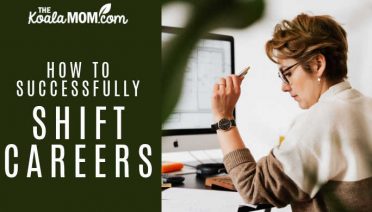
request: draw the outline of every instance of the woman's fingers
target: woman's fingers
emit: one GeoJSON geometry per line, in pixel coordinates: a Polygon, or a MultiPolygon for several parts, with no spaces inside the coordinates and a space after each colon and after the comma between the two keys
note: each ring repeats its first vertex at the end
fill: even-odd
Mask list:
{"type": "Polygon", "coordinates": [[[222,78],[219,79],[218,84],[221,85],[226,85],[226,79],[222,77],[222,78]]]}
{"type": "Polygon", "coordinates": [[[213,89],[214,94],[215,93],[218,92],[219,88],[219,84],[215,83],[217,84],[214,84],[213,89]]]}
{"type": "Polygon", "coordinates": [[[226,117],[233,116],[231,115],[234,109],[235,105],[239,98],[240,92],[240,84],[242,79],[239,79],[239,77],[234,75],[232,75],[224,78],[220,78],[213,88],[212,105],[212,110],[215,118],[216,117],[226,117]]]}
{"type": "Polygon", "coordinates": [[[239,94],[240,92],[240,87],[241,83],[244,78],[234,75],[232,77],[233,87],[234,85],[234,91],[239,94]]]}
{"type": "Polygon", "coordinates": [[[238,76],[234,75],[232,75],[224,78],[220,78],[215,86],[217,86],[213,89],[217,89],[221,92],[220,93],[223,91],[227,93],[225,94],[232,94],[230,93],[240,94],[240,86],[243,79],[238,76]]]}
{"type": "Polygon", "coordinates": [[[220,92],[221,91],[223,90],[224,91],[225,90],[226,82],[225,78],[220,78],[218,82],[220,92]]]}
{"type": "Polygon", "coordinates": [[[225,78],[226,84],[226,93],[229,94],[233,91],[233,84],[231,76],[229,76],[225,78]]]}

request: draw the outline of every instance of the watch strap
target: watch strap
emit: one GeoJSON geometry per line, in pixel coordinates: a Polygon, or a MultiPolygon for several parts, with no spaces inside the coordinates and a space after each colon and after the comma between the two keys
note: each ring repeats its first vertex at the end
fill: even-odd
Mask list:
{"type": "Polygon", "coordinates": [[[230,119],[231,125],[232,126],[237,126],[236,123],[236,122],[233,118],[231,121],[230,119]]]}
{"type": "Polygon", "coordinates": [[[218,122],[216,123],[211,125],[211,128],[214,130],[218,130],[219,129],[218,126],[218,122]]]}

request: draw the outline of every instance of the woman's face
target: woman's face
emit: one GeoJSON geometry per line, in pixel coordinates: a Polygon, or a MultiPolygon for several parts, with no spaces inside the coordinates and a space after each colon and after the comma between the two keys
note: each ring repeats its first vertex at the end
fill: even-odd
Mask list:
{"type": "Polygon", "coordinates": [[[281,71],[284,77],[286,77],[289,83],[285,83],[283,82],[282,86],[282,90],[289,93],[294,100],[298,102],[300,108],[304,109],[308,109],[318,101],[320,97],[322,88],[321,84],[318,80],[318,77],[316,73],[309,73],[304,71],[300,64],[296,65],[289,69],[287,68],[297,63],[297,61],[293,59],[283,59],[279,61],[279,71],[281,71]]]}

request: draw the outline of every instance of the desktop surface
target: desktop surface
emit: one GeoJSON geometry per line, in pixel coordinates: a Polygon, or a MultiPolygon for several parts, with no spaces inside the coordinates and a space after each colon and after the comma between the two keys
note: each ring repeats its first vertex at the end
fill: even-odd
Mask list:
{"type": "MultiPolygon", "coordinates": [[[[183,183],[182,184],[171,186],[174,187],[179,188],[198,189],[205,189],[210,190],[213,188],[205,186],[205,179],[197,177],[195,173],[191,174],[184,174],[182,175],[185,179],[183,183]]],[[[261,210],[266,212],[270,212],[272,207],[272,205],[264,204],[259,204],[256,209],[248,206],[245,206],[241,207],[237,206],[237,210],[238,212],[253,211],[257,211],[261,210]]],[[[219,190],[224,190],[222,189],[216,189],[219,190]]],[[[232,192],[236,192],[234,191],[229,191],[232,192]]]]}

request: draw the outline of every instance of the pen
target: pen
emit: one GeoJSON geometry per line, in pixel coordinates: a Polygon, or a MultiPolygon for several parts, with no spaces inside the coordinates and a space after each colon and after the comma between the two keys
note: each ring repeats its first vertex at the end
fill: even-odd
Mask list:
{"type": "Polygon", "coordinates": [[[242,72],[237,76],[240,77],[244,77],[248,72],[250,68],[250,66],[248,66],[248,67],[242,70],[242,72]]]}

